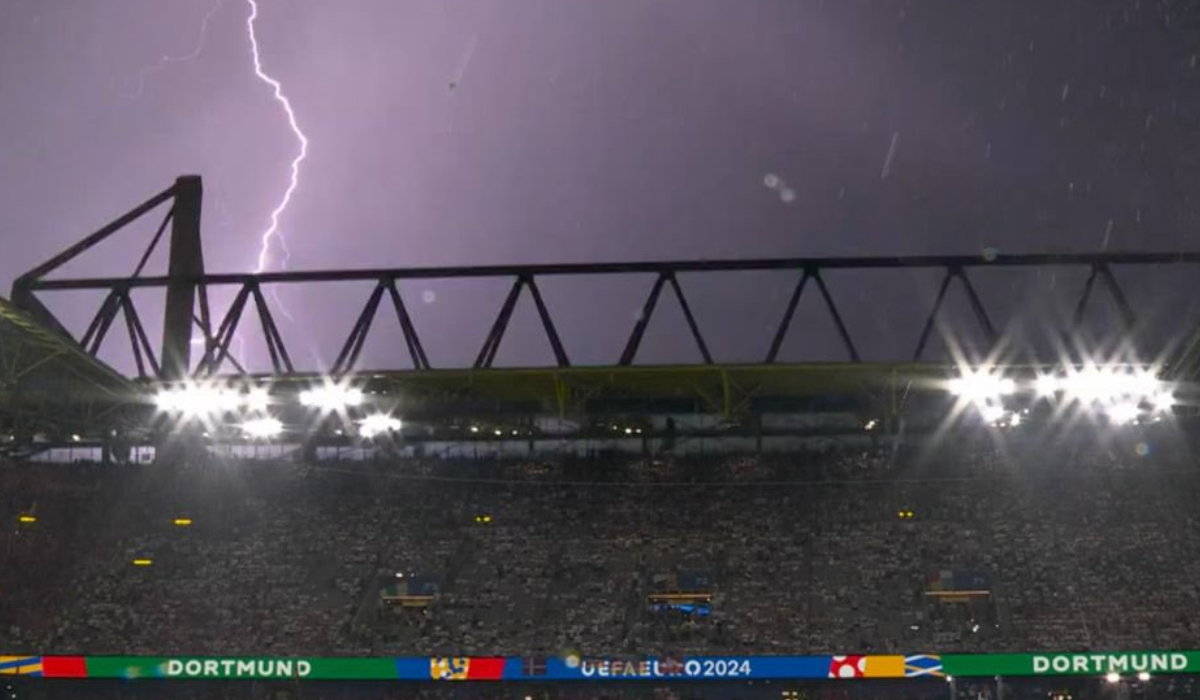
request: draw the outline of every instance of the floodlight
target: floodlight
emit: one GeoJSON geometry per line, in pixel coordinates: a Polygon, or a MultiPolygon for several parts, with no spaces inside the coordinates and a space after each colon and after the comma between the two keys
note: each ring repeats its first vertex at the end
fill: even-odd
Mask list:
{"type": "Polygon", "coordinates": [[[1162,384],[1151,370],[1146,369],[1142,369],[1131,375],[1130,374],[1129,384],[1133,394],[1139,397],[1146,397],[1154,395],[1160,391],[1162,384]]]}
{"type": "Polygon", "coordinates": [[[983,405],[979,407],[979,412],[981,416],[986,422],[993,423],[999,422],[1005,416],[1005,410],[1003,407],[994,405],[983,405]]]}
{"type": "Polygon", "coordinates": [[[1114,377],[1111,370],[1103,370],[1094,365],[1090,365],[1075,373],[1068,376],[1064,383],[1067,393],[1081,402],[1089,403],[1107,398],[1114,394],[1114,377]]]}
{"type": "Polygon", "coordinates": [[[1168,411],[1175,405],[1175,400],[1172,391],[1164,387],[1149,397],[1149,401],[1156,410],[1168,411]]]}
{"type": "Polygon", "coordinates": [[[359,389],[337,384],[329,384],[300,392],[299,398],[302,405],[332,412],[360,405],[363,400],[363,392],[359,389]]]}
{"type": "Polygon", "coordinates": [[[176,412],[180,410],[181,402],[181,392],[176,390],[168,390],[170,389],[157,392],[154,398],[155,405],[161,412],[176,412]]]}
{"type": "Polygon", "coordinates": [[[267,439],[278,436],[283,430],[283,425],[278,419],[267,417],[253,419],[246,421],[242,426],[244,433],[251,438],[262,439],[267,439]]]}
{"type": "Polygon", "coordinates": [[[1036,381],[1035,386],[1037,393],[1042,396],[1051,396],[1061,390],[1062,384],[1058,376],[1048,374],[1043,375],[1039,375],[1036,381]]]}
{"type": "Polygon", "coordinates": [[[965,399],[976,402],[981,402],[998,398],[1005,395],[1012,394],[1015,390],[1015,383],[1012,379],[999,376],[980,371],[981,372],[966,372],[961,376],[950,381],[948,387],[952,393],[965,399]]]}
{"type": "Polygon", "coordinates": [[[359,431],[362,436],[369,439],[388,432],[398,431],[402,425],[400,420],[387,414],[377,413],[368,416],[361,421],[359,431]]]}
{"type": "Polygon", "coordinates": [[[241,402],[239,395],[227,389],[209,385],[187,384],[179,388],[160,391],[155,398],[155,403],[161,411],[179,413],[194,417],[219,414],[235,410],[241,402]]]}
{"type": "Polygon", "coordinates": [[[270,396],[268,391],[263,388],[253,388],[242,397],[242,402],[246,409],[252,412],[263,412],[268,408],[270,401],[270,396]]]}
{"type": "Polygon", "coordinates": [[[1151,678],[1151,673],[1144,671],[1140,671],[1137,675],[1138,680],[1142,682],[1148,682],[1151,678]]]}
{"type": "Polygon", "coordinates": [[[1120,680],[1120,675],[1116,672],[1110,672],[1106,674],[1105,679],[1109,684],[1117,684],[1120,680]]]}
{"type": "Polygon", "coordinates": [[[1140,412],[1138,404],[1131,402],[1124,402],[1114,404],[1104,409],[1105,413],[1111,422],[1118,425],[1127,425],[1136,422],[1140,412]]]}

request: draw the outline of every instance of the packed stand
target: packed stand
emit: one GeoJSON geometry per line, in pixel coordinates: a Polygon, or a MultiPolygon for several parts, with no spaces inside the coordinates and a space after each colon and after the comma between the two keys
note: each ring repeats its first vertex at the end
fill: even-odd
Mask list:
{"type": "Polygon", "coordinates": [[[1200,482],[1189,457],[1144,456],[1124,448],[1030,446],[1026,448],[880,451],[855,448],[818,454],[495,461],[396,460],[376,463],[219,462],[189,466],[9,466],[0,468],[0,557],[0,650],[62,653],[231,655],[742,654],[1108,650],[1195,647],[1200,563],[1180,553],[1200,551],[1200,533],[1194,513],[1200,482]],[[683,571],[702,571],[712,580],[710,616],[652,614],[647,598],[660,580],[683,571]],[[412,608],[385,605],[380,591],[404,575],[437,580],[435,600],[412,608]],[[986,593],[960,600],[930,595],[937,572],[980,572],[986,593]]]}

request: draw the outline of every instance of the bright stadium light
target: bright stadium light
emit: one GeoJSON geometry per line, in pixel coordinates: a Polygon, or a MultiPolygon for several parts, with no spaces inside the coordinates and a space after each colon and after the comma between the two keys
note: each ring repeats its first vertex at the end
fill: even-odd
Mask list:
{"type": "Polygon", "coordinates": [[[978,409],[981,416],[987,423],[997,423],[1005,417],[1005,408],[995,405],[981,405],[978,409]]]}
{"type": "Polygon", "coordinates": [[[1011,378],[1007,378],[981,370],[977,372],[966,371],[959,377],[949,381],[948,388],[953,394],[967,400],[978,403],[996,399],[1013,393],[1016,387],[1014,382],[1011,378]]]}
{"type": "Polygon", "coordinates": [[[378,413],[370,415],[363,419],[360,423],[359,431],[362,437],[369,439],[386,433],[400,430],[402,424],[400,420],[386,414],[378,413]]]}
{"type": "Polygon", "coordinates": [[[1151,678],[1151,673],[1144,671],[1142,671],[1137,674],[1138,681],[1143,682],[1148,682],[1151,678]]]}
{"type": "Polygon", "coordinates": [[[179,413],[189,417],[197,417],[220,414],[236,410],[242,401],[239,394],[222,387],[189,383],[177,388],[162,390],[155,397],[155,404],[161,412],[179,413]]]}
{"type": "Polygon", "coordinates": [[[1061,390],[1062,384],[1058,376],[1050,374],[1045,374],[1037,376],[1035,388],[1038,395],[1047,397],[1055,394],[1061,390]]]}
{"type": "Polygon", "coordinates": [[[1162,389],[1162,384],[1157,377],[1154,372],[1148,369],[1142,369],[1129,376],[1129,386],[1132,390],[1132,394],[1139,397],[1148,397],[1157,394],[1162,389]]]}
{"type": "Polygon", "coordinates": [[[1102,367],[1093,364],[1069,375],[1062,383],[1069,397],[1084,404],[1101,403],[1113,403],[1125,400],[1133,400],[1137,402],[1149,400],[1158,395],[1164,390],[1164,384],[1158,379],[1154,370],[1147,368],[1121,370],[1115,367],[1102,367]]]}
{"type": "Polygon", "coordinates": [[[1105,409],[1105,413],[1111,422],[1117,425],[1128,425],[1136,422],[1140,412],[1138,404],[1133,402],[1124,402],[1111,405],[1105,409]]]}
{"type": "Polygon", "coordinates": [[[363,400],[363,392],[359,389],[338,384],[327,384],[300,393],[299,398],[302,405],[319,409],[329,412],[339,411],[349,407],[359,406],[363,400]]]}
{"type": "Polygon", "coordinates": [[[275,437],[279,435],[283,432],[283,424],[277,419],[269,417],[264,418],[257,418],[249,420],[242,424],[242,430],[249,437],[257,439],[267,439],[275,437]]]}
{"type": "Polygon", "coordinates": [[[1113,392],[1112,375],[1111,371],[1105,371],[1094,365],[1089,365],[1081,370],[1069,375],[1064,382],[1064,388],[1070,397],[1083,403],[1090,403],[1108,398],[1113,392]]]}
{"type": "Polygon", "coordinates": [[[1175,399],[1172,391],[1168,388],[1162,388],[1149,397],[1149,401],[1155,410],[1164,411],[1168,411],[1175,405],[1175,399]]]}
{"type": "Polygon", "coordinates": [[[176,412],[180,410],[180,391],[167,389],[168,390],[161,390],[154,395],[154,402],[158,410],[162,412],[176,412]]]}
{"type": "Polygon", "coordinates": [[[1139,370],[1120,373],[1109,369],[1101,383],[1100,390],[1106,392],[1109,398],[1124,397],[1145,398],[1158,392],[1160,388],[1160,383],[1153,373],[1147,370],[1139,370]]]}
{"type": "Polygon", "coordinates": [[[250,389],[243,397],[243,405],[248,411],[255,412],[262,412],[266,410],[270,403],[270,397],[269,393],[266,389],[258,387],[250,389]]]}
{"type": "Polygon", "coordinates": [[[1115,684],[1120,682],[1120,675],[1116,672],[1110,672],[1105,675],[1105,680],[1110,684],[1115,684]]]}

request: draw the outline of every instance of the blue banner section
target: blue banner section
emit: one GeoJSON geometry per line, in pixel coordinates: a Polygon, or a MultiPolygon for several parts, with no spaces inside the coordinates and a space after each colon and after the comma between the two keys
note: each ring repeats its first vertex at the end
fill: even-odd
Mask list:
{"type": "Polygon", "coordinates": [[[477,670],[478,660],[465,658],[434,660],[432,668],[430,658],[396,658],[398,678],[410,680],[487,680],[566,680],[582,681],[671,679],[675,680],[752,679],[816,679],[830,677],[831,656],[778,656],[774,657],[703,657],[626,659],[616,658],[508,657],[482,672],[477,670]]]}
{"type": "Polygon", "coordinates": [[[818,655],[814,656],[706,656],[684,657],[550,657],[546,656],[508,657],[413,657],[395,659],[397,677],[406,680],[464,681],[508,680],[522,681],[719,680],[894,678],[943,675],[941,657],[934,655],[903,656],[899,655],[818,655]]]}
{"type": "Polygon", "coordinates": [[[593,658],[579,660],[554,658],[547,659],[545,678],[555,680],[718,679],[804,679],[827,678],[830,668],[830,656],[805,657],[791,656],[787,657],[688,657],[676,659],[665,658],[636,660],[593,658]]]}
{"type": "Polygon", "coordinates": [[[432,679],[431,670],[431,661],[429,657],[405,657],[396,659],[397,672],[398,678],[408,680],[423,680],[427,681],[432,679]]]}
{"type": "Polygon", "coordinates": [[[487,660],[467,658],[432,659],[428,658],[397,658],[396,663],[398,678],[408,680],[570,680],[583,681],[672,679],[676,680],[751,679],[814,679],[830,677],[831,656],[723,657],[706,657],[626,659],[622,658],[534,657],[511,657],[487,660]]]}

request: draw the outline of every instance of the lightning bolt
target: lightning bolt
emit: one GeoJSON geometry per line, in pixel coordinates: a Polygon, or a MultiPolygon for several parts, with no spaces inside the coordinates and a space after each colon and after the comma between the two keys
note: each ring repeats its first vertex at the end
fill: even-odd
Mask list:
{"type": "Polygon", "coordinates": [[[136,89],[131,93],[120,93],[122,97],[132,100],[138,99],[144,91],[147,79],[150,74],[161,70],[174,63],[186,63],[197,59],[202,52],[205,44],[210,23],[215,14],[222,8],[224,0],[217,0],[213,7],[204,16],[195,48],[190,53],[180,56],[165,55],[155,63],[145,66],[138,71],[136,89]]]}
{"type": "Polygon", "coordinates": [[[254,71],[257,78],[272,88],[274,97],[284,110],[290,128],[300,146],[299,151],[291,163],[289,183],[280,202],[271,213],[269,226],[261,235],[261,245],[257,263],[256,273],[262,273],[270,264],[270,256],[272,241],[277,241],[283,252],[283,258],[279,266],[285,267],[290,256],[285,240],[279,230],[279,219],[288,206],[299,183],[300,166],[307,156],[309,141],[298,125],[295,113],[289,100],[284,93],[280,82],[265,72],[263,68],[255,28],[259,8],[256,0],[246,0],[251,9],[247,21],[247,27],[253,58],[254,71]]]}
{"type": "MultiPolygon", "coordinates": [[[[264,272],[271,263],[270,259],[272,243],[276,241],[283,254],[280,267],[286,268],[290,255],[286,242],[279,230],[279,222],[299,184],[300,166],[307,156],[309,140],[299,126],[291,102],[285,94],[281,83],[264,71],[255,25],[259,12],[257,0],[247,0],[250,11],[246,21],[246,27],[252,55],[255,76],[272,89],[274,99],[280,104],[287,118],[288,125],[299,144],[299,151],[291,162],[288,185],[281,199],[270,215],[270,224],[260,237],[260,249],[257,260],[256,273],[264,272]]],[[[190,54],[178,57],[164,56],[159,62],[145,67],[139,71],[137,89],[129,98],[135,98],[141,94],[148,75],[171,64],[193,60],[199,56],[205,43],[210,21],[223,4],[224,0],[217,0],[216,4],[204,17],[197,46],[190,54]]],[[[236,356],[245,357],[244,340],[240,333],[234,333],[237,346],[236,356]]],[[[292,318],[272,286],[271,293],[286,318],[292,318]]],[[[191,340],[195,344],[204,344],[204,338],[191,340]]]]}

